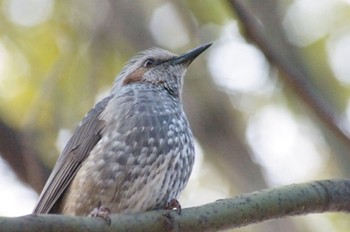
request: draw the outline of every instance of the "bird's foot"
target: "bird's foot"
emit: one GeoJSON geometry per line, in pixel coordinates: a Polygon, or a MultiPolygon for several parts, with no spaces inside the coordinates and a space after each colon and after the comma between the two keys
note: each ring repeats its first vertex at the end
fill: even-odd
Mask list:
{"type": "Polygon", "coordinates": [[[110,216],[111,212],[109,208],[103,206],[101,202],[102,201],[99,201],[96,208],[93,209],[88,216],[91,217],[99,217],[105,220],[108,224],[109,225],[111,224],[111,220],[110,216]]]}
{"type": "Polygon", "coordinates": [[[178,200],[176,199],[172,199],[168,202],[167,202],[164,209],[173,210],[177,211],[178,214],[181,215],[181,206],[178,200]]]}

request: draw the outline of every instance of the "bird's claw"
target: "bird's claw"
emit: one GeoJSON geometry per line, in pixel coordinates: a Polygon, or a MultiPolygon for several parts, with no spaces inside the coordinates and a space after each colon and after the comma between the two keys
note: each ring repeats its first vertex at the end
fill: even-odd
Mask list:
{"type": "Polygon", "coordinates": [[[111,220],[110,216],[111,212],[109,208],[102,206],[102,204],[99,200],[97,207],[92,210],[88,216],[91,217],[99,217],[105,220],[108,224],[109,225],[111,225],[111,220]]]}
{"type": "Polygon", "coordinates": [[[164,209],[173,210],[177,211],[178,214],[181,215],[181,206],[178,200],[176,199],[172,199],[168,202],[167,202],[164,209]]]}

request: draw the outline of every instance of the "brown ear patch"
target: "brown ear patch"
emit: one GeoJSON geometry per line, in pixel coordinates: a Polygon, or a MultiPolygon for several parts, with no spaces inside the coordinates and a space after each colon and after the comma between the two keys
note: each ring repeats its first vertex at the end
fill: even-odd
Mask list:
{"type": "Polygon", "coordinates": [[[146,71],[148,69],[141,67],[139,68],[127,76],[123,82],[123,85],[127,85],[132,83],[139,82],[142,80],[143,75],[146,71]]]}

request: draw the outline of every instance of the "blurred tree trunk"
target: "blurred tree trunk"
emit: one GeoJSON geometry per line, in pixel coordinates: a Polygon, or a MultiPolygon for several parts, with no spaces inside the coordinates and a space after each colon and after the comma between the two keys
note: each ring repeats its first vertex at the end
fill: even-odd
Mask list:
{"type": "Polygon", "coordinates": [[[19,178],[23,182],[28,184],[34,189],[38,192],[40,192],[47,179],[50,172],[47,168],[40,160],[36,148],[32,147],[33,142],[30,137],[10,127],[0,120],[0,152],[1,156],[9,165],[19,178]]]}

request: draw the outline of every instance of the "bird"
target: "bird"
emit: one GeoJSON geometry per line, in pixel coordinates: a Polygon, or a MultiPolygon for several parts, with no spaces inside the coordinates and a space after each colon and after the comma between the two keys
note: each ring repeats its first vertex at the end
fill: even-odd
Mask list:
{"type": "Polygon", "coordinates": [[[34,214],[61,214],[73,216],[102,216],[106,214],[133,213],[161,209],[182,209],[177,199],[187,183],[193,167],[195,157],[194,140],[187,117],[184,112],[181,96],[185,73],[188,67],[194,59],[211,46],[210,42],[181,55],[176,55],[166,50],[159,48],[148,49],[136,55],[124,66],[114,82],[109,95],[99,102],[87,113],[74,132],[59,157],[40,195],[37,203],[33,211],[34,214]]]}

